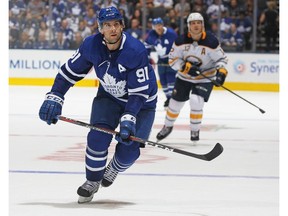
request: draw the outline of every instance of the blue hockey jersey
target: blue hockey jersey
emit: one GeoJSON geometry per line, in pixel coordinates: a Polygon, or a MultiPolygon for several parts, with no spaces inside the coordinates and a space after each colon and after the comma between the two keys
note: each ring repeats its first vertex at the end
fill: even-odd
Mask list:
{"type": "Polygon", "coordinates": [[[157,82],[154,70],[149,63],[147,51],[144,45],[138,40],[129,35],[124,32],[119,50],[109,51],[103,39],[102,33],[90,36],[85,39],[80,47],[68,61],[62,65],[56,78],[51,91],[57,91],[65,94],[69,87],[84,78],[93,66],[100,83],[98,93],[112,98],[124,107],[126,112],[137,114],[141,108],[148,109],[156,107],[157,97],[157,82]]]}
{"type": "Polygon", "coordinates": [[[145,40],[145,45],[148,50],[149,55],[153,47],[157,53],[159,59],[160,58],[168,58],[168,55],[173,44],[178,35],[176,33],[172,28],[162,27],[164,28],[164,32],[163,35],[159,36],[156,32],[156,31],[152,29],[148,34],[145,40]]]}

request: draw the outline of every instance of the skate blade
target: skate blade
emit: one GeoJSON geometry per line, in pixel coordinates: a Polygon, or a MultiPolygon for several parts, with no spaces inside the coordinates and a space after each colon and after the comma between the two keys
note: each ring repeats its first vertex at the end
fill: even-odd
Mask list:
{"type": "Polygon", "coordinates": [[[91,201],[93,199],[93,195],[89,196],[91,197],[87,197],[79,196],[78,201],[79,204],[87,203],[91,201]]]}
{"type": "Polygon", "coordinates": [[[199,141],[192,141],[192,146],[196,146],[198,142],[199,141]]]}

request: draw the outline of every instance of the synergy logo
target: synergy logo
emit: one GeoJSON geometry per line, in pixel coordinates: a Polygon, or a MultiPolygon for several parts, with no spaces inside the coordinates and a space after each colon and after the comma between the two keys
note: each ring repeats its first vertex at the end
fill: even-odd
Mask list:
{"type": "Polygon", "coordinates": [[[235,72],[240,74],[245,72],[246,67],[245,66],[244,62],[240,60],[239,60],[235,62],[234,61],[233,67],[235,72]]]}
{"type": "Polygon", "coordinates": [[[259,76],[263,74],[274,74],[279,73],[279,62],[278,60],[274,61],[272,60],[268,60],[270,61],[263,61],[251,62],[250,66],[251,68],[251,73],[254,73],[259,76]]]}

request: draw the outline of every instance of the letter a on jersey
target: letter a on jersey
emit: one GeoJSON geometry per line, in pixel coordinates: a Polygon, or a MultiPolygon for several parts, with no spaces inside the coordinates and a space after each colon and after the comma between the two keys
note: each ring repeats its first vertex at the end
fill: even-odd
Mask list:
{"type": "Polygon", "coordinates": [[[126,68],[124,67],[120,64],[118,64],[118,69],[120,73],[126,71],[126,68]]]}

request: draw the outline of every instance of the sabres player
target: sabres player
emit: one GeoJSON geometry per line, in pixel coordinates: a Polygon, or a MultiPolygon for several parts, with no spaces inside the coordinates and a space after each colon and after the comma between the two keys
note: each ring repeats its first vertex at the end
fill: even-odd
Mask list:
{"type": "Polygon", "coordinates": [[[140,155],[140,144],[129,140],[130,134],[144,139],[148,138],[154,119],[157,100],[157,81],[152,67],[149,63],[147,51],[143,43],[127,34],[123,31],[124,25],[123,18],[119,11],[114,7],[108,7],[100,10],[98,17],[99,33],[86,38],[72,57],[64,64],[60,68],[50,92],[48,92],[39,112],[40,119],[47,122],[49,125],[57,122],[57,116],[61,114],[65,93],[77,82],[84,78],[91,69],[94,69],[100,82],[97,94],[93,101],[90,119],[90,123],[98,127],[114,130],[120,125],[120,131],[116,138],[118,142],[116,146],[113,158],[107,164],[108,149],[112,140],[112,135],[107,134],[94,130],[90,130],[87,136],[87,143],[85,160],[86,166],[86,181],[78,188],[77,192],[79,196],[78,203],[90,202],[100,186],[107,187],[111,185],[119,172],[123,172],[133,165],[140,155]]]}
{"type": "Polygon", "coordinates": [[[164,108],[168,107],[169,101],[171,97],[175,81],[176,71],[171,68],[168,63],[168,55],[173,44],[177,36],[176,32],[171,28],[165,27],[162,19],[160,17],[152,19],[152,30],[149,31],[145,40],[145,45],[148,50],[150,56],[150,51],[154,48],[158,56],[157,68],[160,82],[164,93],[166,97],[166,100],[164,104],[164,108]]]}
{"type": "Polygon", "coordinates": [[[166,114],[164,127],[161,130],[156,137],[159,141],[167,137],[172,131],[174,123],[187,100],[190,104],[190,113],[189,113],[191,137],[190,138],[193,142],[199,140],[199,133],[203,115],[204,102],[208,102],[214,84],[208,79],[202,76],[201,73],[205,76],[215,80],[217,86],[223,85],[228,72],[226,68],[228,62],[226,55],[220,46],[218,39],[212,34],[208,32],[205,32],[203,16],[199,13],[190,13],[187,19],[188,32],[178,37],[175,41],[169,54],[169,64],[173,69],[177,71],[176,80],[172,96],[166,114]]]}

